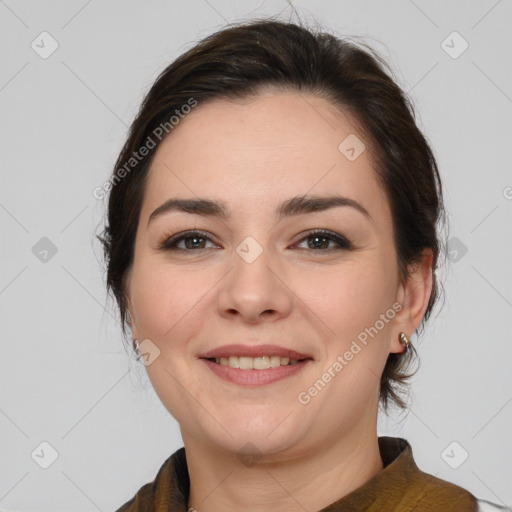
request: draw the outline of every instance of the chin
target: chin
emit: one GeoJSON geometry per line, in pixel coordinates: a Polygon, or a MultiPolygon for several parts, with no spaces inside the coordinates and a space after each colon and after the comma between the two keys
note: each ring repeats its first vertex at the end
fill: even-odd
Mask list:
{"type": "Polygon", "coordinates": [[[294,458],[300,455],[305,449],[300,440],[306,438],[306,431],[302,432],[296,424],[282,422],[286,415],[276,414],[277,420],[271,422],[268,417],[259,419],[252,416],[250,421],[232,418],[228,421],[222,422],[228,425],[227,432],[217,424],[213,425],[209,422],[202,425],[203,432],[199,434],[197,430],[198,423],[195,423],[193,432],[188,431],[192,436],[191,440],[197,435],[213,447],[228,454],[236,455],[243,463],[245,459],[271,462],[275,459],[281,461],[286,460],[289,453],[289,458],[294,458]]]}

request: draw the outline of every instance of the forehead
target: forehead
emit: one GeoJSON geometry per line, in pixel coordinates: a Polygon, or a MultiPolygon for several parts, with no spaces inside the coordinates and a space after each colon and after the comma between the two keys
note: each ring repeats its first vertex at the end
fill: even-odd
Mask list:
{"type": "Polygon", "coordinates": [[[260,206],[274,199],[309,193],[319,194],[337,192],[361,200],[367,195],[367,202],[373,202],[377,207],[385,198],[377,179],[368,149],[369,145],[364,136],[348,116],[326,100],[315,95],[290,92],[267,92],[246,98],[233,100],[215,99],[198,105],[176,125],[170,135],[159,145],[150,169],[144,201],[156,207],[171,195],[178,197],[208,196],[249,207],[247,200],[251,199],[260,206]]]}

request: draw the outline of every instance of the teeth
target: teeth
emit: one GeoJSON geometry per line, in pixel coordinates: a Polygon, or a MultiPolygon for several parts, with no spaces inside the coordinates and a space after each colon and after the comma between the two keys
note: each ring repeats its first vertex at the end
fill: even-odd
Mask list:
{"type": "Polygon", "coordinates": [[[294,365],[298,364],[298,360],[291,359],[287,357],[273,356],[262,356],[253,358],[244,356],[230,356],[229,358],[223,357],[219,358],[215,358],[215,362],[222,365],[246,370],[252,369],[263,370],[271,368],[275,368],[279,366],[294,365]]]}
{"type": "Polygon", "coordinates": [[[280,356],[271,356],[270,359],[270,367],[277,367],[281,365],[281,360],[280,356]]]}

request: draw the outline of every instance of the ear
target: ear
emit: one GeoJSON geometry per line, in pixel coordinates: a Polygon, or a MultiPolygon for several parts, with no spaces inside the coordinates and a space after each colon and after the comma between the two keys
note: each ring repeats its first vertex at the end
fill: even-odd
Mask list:
{"type": "Polygon", "coordinates": [[[394,321],[395,333],[394,331],[390,351],[392,353],[403,353],[405,348],[398,339],[400,332],[404,332],[409,337],[414,333],[420,324],[426,310],[430,297],[432,289],[432,274],[433,252],[431,248],[427,248],[422,251],[421,261],[410,266],[407,281],[399,286],[395,299],[402,307],[395,317],[394,321]]]}
{"type": "Polygon", "coordinates": [[[126,312],[126,320],[130,328],[133,342],[139,338],[139,333],[136,324],[136,319],[133,308],[131,300],[131,280],[132,278],[133,264],[128,270],[124,278],[123,283],[123,294],[126,312]]]}
{"type": "Polygon", "coordinates": [[[126,319],[129,325],[132,335],[132,339],[134,340],[138,339],[139,335],[134,316],[132,305],[129,297],[126,293],[125,295],[126,315],[126,319]]]}

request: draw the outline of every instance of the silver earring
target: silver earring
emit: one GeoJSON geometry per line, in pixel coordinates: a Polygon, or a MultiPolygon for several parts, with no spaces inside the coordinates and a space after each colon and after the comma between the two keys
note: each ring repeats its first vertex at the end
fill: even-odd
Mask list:
{"type": "Polygon", "coordinates": [[[399,335],[399,340],[401,344],[405,347],[406,351],[408,350],[411,344],[409,337],[403,332],[400,332],[399,335]]]}

